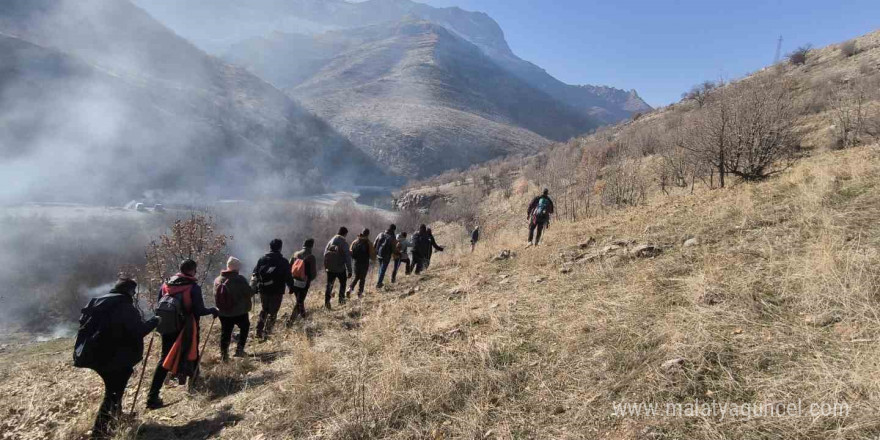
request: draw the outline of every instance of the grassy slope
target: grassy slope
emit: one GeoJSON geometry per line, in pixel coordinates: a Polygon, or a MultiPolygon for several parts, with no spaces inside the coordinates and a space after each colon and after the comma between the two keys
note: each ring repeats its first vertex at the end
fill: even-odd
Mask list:
{"type": "MultiPolygon", "coordinates": [[[[810,157],[779,178],[686,196],[659,197],[644,206],[577,223],[554,223],[540,249],[523,249],[524,225],[500,203],[486,204],[513,226],[469,255],[456,225],[437,226],[441,241],[452,244],[426,276],[412,278],[329,314],[319,309],[319,289],[313,289],[309,303],[312,319],[268,343],[251,345],[255,357],[220,366],[213,346],[205,360],[206,386],[189,398],[178,388],[164,393],[172,407],[141,415],[139,438],[596,438],[866,438],[880,433],[877,341],[880,324],[876,311],[880,200],[880,162],[876,145],[810,157]],[[690,403],[696,400],[726,402],[847,402],[851,407],[848,416],[737,419],[637,417],[612,417],[612,402],[690,403]],[[653,260],[614,256],[573,265],[569,274],[560,273],[563,257],[592,235],[599,242],[586,252],[595,252],[614,238],[661,244],[665,251],[653,260]],[[502,249],[513,249],[517,255],[507,262],[488,261],[502,249]],[[683,358],[681,367],[662,368],[664,360],[683,358]],[[698,237],[700,246],[682,247],[684,238],[698,237]]],[[[100,398],[97,376],[68,367],[70,340],[4,353],[0,363],[0,430],[4,438],[74,438],[86,431],[100,398]]]]}

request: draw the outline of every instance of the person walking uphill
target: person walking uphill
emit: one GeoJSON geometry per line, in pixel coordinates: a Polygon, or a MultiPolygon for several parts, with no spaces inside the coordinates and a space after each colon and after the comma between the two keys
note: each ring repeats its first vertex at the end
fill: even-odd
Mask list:
{"type": "Polygon", "coordinates": [[[282,240],[275,238],[270,243],[270,252],[261,257],[254,268],[251,279],[252,284],[260,295],[262,309],[259,315],[256,330],[256,337],[260,339],[267,338],[274,328],[274,324],[281,306],[286,286],[292,292],[293,280],[289,261],[281,253],[283,245],[282,240]]]}
{"type": "Polygon", "coordinates": [[[103,401],[98,411],[92,430],[91,439],[109,439],[115,421],[122,413],[122,397],[135,365],[142,360],[144,348],[143,339],[158,325],[159,317],[144,321],[133,300],[137,285],[136,281],[121,277],[107,295],[91,299],[86,307],[82,309],[82,314],[74,352],[74,366],[94,369],[103,380],[105,389],[103,401]]]}
{"type": "Polygon", "coordinates": [[[299,315],[305,317],[305,300],[312,281],[317,277],[317,268],[316,259],[312,252],[314,245],[314,239],[310,238],[304,241],[302,249],[293,255],[290,262],[293,281],[293,292],[296,298],[296,304],[287,324],[289,327],[299,315]]]}
{"type": "Polygon", "coordinates": [[[208,315],[219,316],[219,309],[205,307],[201,289],[196,278],[197,263],[190,259],[182,261],[179,267],[180,272],[169,279],[160,289],[159,300],[156,312],[160,319],[157,329],[162,336],[162,350],[160,360],[155,370],[148,395],[147,409],[159,409],[164,405],[160,397],[160,390],[169,372],[176,377],[182,386],[195,372],[199,355],[199,318],[208,315]]]}
{"type": "Polygon", "coordinates": [[[528,206],[527,215],[529,222],[528,246],[534,245],[537,246],[541,239],[543,231],[549,223],[551,215],[554,213],[554,206],[553,201],[549,198],[549,189],[544,189],[541,195],[534,198],[528,206]]]}
{"type": "Polygon", "coordinates": [[[471,235],[471,250],[472,254],[475,250],[475,246],[479,240],[480,233],[479,230],[479,226],[476,226],[472,232],[471,235]]]}
{"type": "Polygon", "coordinates": [[[370,229],[364,229],[351,244],[350,248],[350,252],[354,265],[354,277],[348,289],[347,294],[349,299],[355,288],[358,288],[358,297],[361,298],[364,292],[364,287],[371,262],[375,259],[375,251],[369,239],[370,229]]]}
{"type": "Polygon", "coordinates": [[[246,357],[245,348],[250,326],[249,316],[252,306],[252,299],[254,292],[248,281],[244,276],[240,275],[241,261],[234,257],[230,257],[227,262],[227,267],[214,281],[215,303],[219,310],[221,329],[220,347],[221,357],[224,362],[228,360],[229,356],[228,352],[234,327],[239,326],[239,336],[234,357],[246,357]]]}
{"type": "Polygon", "coordinates": [[[334,284],[338,280],[340,285],[339,302],[340,305],[345,304],[345,291],[347,279],[352,276],[352,260],[350,250],[347,242],[345,238],[348,232],[347,227],[340,227],[337,234],[327,244],[324,250],[324,265],[327,277],[325,296],[325,307],[331,310],[331,301],[334,284]]]}
{"type": "Polygon", "coordinates": [[[384,280],[387,270],[397,246],[396,231],[396,225],[391,224],[388,229],[379,235],[374,242],[374,247],[378,257],[379,266],[378,279],[376,287],[381,289],[384,284],[384,280]]]}

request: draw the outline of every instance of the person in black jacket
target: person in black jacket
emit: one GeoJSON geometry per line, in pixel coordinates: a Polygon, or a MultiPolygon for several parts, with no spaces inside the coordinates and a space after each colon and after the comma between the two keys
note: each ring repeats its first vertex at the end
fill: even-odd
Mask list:
{"type": "Polygon", "coordinates": [[[107,334],[112,338],[102,345],[103,349],[101,353],[102,365],[95,370],[103,380],[105,388],[103,401],[98,411],[92,431],[92,438],[109,438],[112,422],[122,413],[122,397],[135,365],[143,359],[143,339],[159,324],[156,316],[145,322],[140,312],[136,307],[133,299],[137,284],[133,279],[120,278],[109,294],[91,300],[87,308],[92,308],[108,317],[107,334]]]}
{"type": "Polygon", "coordinates": [[[471,235],[471,252],[473,253],[476,245],[479,240],[480,233],[479,230],[479,226],[476,226],[472,232],[471,235]]]}
{"type": "Polygon", "coordinates": [[[256,331],[256,337],[261,340],[271,334],[276,318],[281,306],[286,287],[293,291],[293,280],[291,272],[290,262],[281,254],[283,244],[282,240],[275,238],[270,243],[270,252],[259,259],[253,271],[252,282],[261,299],[262,309],[259,315],[256,331]]]}
{"type": "Polygon", "coordinates": [[[528,246],[537,246],[541,239],[543,231],[549,224],[551,215],[554,213],[555,209],[553,202],[550,198],[548,189],[544,189],[541,195],[534,198],[530,203],[527,210],[527,217],[529,220],[529,225],[528,246]]]}
{"type": "Polygon", "coordinates": [[[427,235],[430,245],[427,250],[427,255],[425,259],[423,269],[428,269],[430,265],[431,260],[434,250],[438,250],[436,251],[441,252],[445,249],[436,243],[431,227],[426,229],[427,235]]]}

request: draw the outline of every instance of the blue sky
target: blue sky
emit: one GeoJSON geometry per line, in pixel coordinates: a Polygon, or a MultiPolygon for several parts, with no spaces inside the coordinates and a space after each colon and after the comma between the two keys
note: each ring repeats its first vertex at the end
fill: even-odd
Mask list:
{"type": "Polygon", "coordinates": [[[499,22],[514,53],[537,64],[561,80],[573,84],[608,85],[626,89],[635,88],[649,104],[656,106],[676,101],[692,85],[707,79],[736,78],[772,63],[778,37],[783,35],[783,54],[807,42],[818,47],[842,41],[880,28],[880,0],[748,0],[744,1],[650,0],[415,0],[435,6],[458,6],[464,9],[485,12],[499,22]]]}

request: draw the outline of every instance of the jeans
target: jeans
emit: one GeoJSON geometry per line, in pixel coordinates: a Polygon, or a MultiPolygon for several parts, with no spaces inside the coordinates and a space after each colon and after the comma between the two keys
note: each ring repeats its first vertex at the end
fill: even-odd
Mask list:
{"type": "Polygon", "coordinates": [[[99,376],[101,377],[104,383],[105,389],[103,401],[98,411],[92,430],[92,438],[97,439],[110,438],[110,433],[113,423],[122,413],[122,400],[125,389],[129,380],[133,373],[133,369],[129,367],[120,370],[104,371],[98,371],[99,376]]]}
{"type": "Polygon", "coordinates": [[[529,223],[529,232],[528,241],[533,243],[537,246],[541,239],[543,230],[546,226],[546,222],[536,220],[529,223]]]}
{"type": "Polygon", "coordinates": [[[380,258],[378,259],[379,267],[378,275],[377,288],[383,286],[384,278],[386,274],[390,261],[389,259],[384,259],[380,258]]]}
{"type": "Polygon", "coordinates": [[[412,267],[409,259],[394,259],[394,265],[391,278],[392,283],[396,282],[397,273],[400,266],[403,262],[405,265],[405,274],[409,275],[412,271],[412,267]]]}
{"type": "Polygon", "coordinates": [[[221,330],[220,347],[221,353],[226,354],[228,353],[228,349],[231,342],[232,334],[235,326],[239,326],[239,336],[237,346],[237,352],[243,352],[245,347],[248,335],[250,323],[249,319],[249,315],[246,313],[238,316],[228,317],[220,316],[221,330]]]}
{"type": "Polygon", "coordinates": [[[344,304],[345,298],[345,291],[347,280],[347,274],[343,272],[336,273],[332,272],[326,272],[327,278],[325,294],[325,304],[330,304],[335,281],[338,280],[340,285],[339,302],[344,304]]]}
{"type": "Polygon", "coordinates": [[[148,397],[148,399],[158,399],[161,388],[167,376],[168,372],[162,365],[178,336],[177,334],[173,334],[169,335],[162,335],[162,350],[159,362],[154,373],[148,397]]]}
{"type": "Polygon", "coordinates": [[[258,319],[256,330],[257,337],[260,338],[271,333],[283,300],[284,294],[260,294],[262,306],[258,319]]]}

